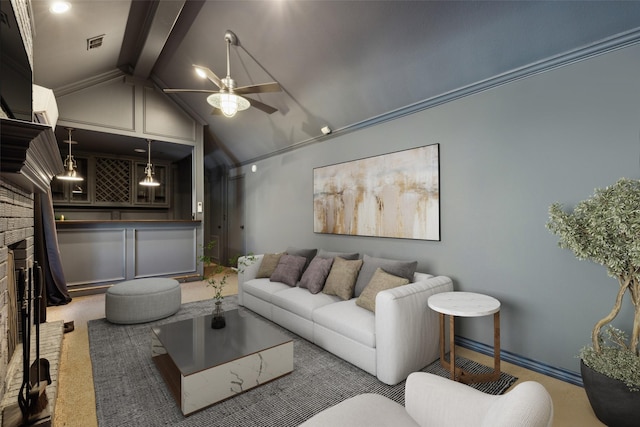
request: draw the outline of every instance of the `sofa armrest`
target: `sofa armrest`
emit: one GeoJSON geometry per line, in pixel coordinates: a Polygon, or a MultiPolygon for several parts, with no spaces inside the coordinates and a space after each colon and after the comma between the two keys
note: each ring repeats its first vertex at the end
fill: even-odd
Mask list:
{"type": "Polygon", "coordinates": [[[421,372],[409,374],[405,388],[405,408],[409,415],[421,426],[466,426],[509,427],[513,426],[530,427],[551,427],[553,420],[553,400],[543,385],[534,381],[520,382],[503,395],[490,395],[463,384],[432,374],[421,372]]]}
{"type": "Polygon", "coordinates": [[[496,396],[486,394],[466,385],[436,375],[423,372],[416,372],[409,375],[405,387],[405,408],[410,416],[421,426],[467,426],[474,425],[479,426],[488,410],[494,403],[496,396]]]}
{"type": "Polygon", "coordinates": [[[243,256],[238,258],[238,303],[240,306],[244,306],[243,301],[243,286],[244,282],[255,279],[259,270],[264,254],[257,255],[243,256]]]}
{"type": "Polygon", "coordinates": [[[437,276],[391,289],[379,292],[376,297],[375,327],[376,337],[376,367],[377,377],[384,383],[394,385],[405,379],[409,373],[419,370],[439,357],[439,325],[438,315],[428,307],[427,300],[432,295],[453,290],[453,284],[451,278],[444,276],[437,276]]]}

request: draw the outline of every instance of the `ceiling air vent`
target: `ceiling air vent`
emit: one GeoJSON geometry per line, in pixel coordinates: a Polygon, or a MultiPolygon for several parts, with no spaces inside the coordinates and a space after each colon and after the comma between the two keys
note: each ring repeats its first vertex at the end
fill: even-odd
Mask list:
{"type": "Polygon", "coordinates": [[[101,35],[90,38],[87,39],[87,50],[92,50],[98,48],[102,46],[104,37],[106,35],[102,34],[104,35],[101,35]]]}

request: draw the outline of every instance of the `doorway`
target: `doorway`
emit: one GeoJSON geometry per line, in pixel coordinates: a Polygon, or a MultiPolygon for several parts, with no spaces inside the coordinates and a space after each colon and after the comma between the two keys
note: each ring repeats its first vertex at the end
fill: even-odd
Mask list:
{"type": "Polygon", "coordinates": [[[238,256],[245,255],[245,228],[244,221],[245,217],[244,212],[244,175],[229,178],[228,183],[228,191],[227,195],[228,205],[228,231],[227,229],[228,240],[225,263],[228,263],[231,259],[234,264],[238,256]]]}

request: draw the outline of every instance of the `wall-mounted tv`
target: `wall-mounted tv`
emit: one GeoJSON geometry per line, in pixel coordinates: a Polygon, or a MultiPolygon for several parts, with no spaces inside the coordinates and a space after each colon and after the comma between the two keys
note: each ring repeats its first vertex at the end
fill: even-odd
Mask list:
{"type": "Polygon", "coordinates": [[[12,6],[10,0],[0,0],[0,101],[2,109],[9,118],[32,122],[32,70],[12,6]]]}

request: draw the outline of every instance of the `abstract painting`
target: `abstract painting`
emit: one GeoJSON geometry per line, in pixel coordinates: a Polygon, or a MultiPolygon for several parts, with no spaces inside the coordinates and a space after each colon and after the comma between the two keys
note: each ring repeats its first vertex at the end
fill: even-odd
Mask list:
{"type": "Polygon", "coordinates": [[[314,232],[319,233],[428,240],[440,240],[439,167],[439,143],[426,146],[353,161],[313,169],[314,232]]]}

